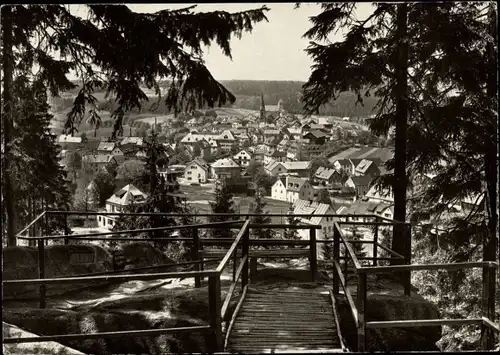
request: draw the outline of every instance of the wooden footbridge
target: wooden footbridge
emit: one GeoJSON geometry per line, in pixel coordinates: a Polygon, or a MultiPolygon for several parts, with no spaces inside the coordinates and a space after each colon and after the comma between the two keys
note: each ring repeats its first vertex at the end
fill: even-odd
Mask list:
{"type": "MultiPolygon", "coordinates": [[[[322,227],[307,225],[270,224],[263,225],[251,224],[250,215],[224,215],[231,221],[76,235],[69,234],[68,217],[75,215],[117,215],[121,213],[88,213],[61,211],[48,211],[43,213],[17,234],[19,239],[38,245],[39,279],[3,281],[3,286],[20,285],[37,285],[39,289],[39,307],[46,308],[46,285],[84,282],[146,280],[177,278],[193,278],[195,287],[201,287],[208,284],[208,296],[209,318],[207,324],[187,327],[79,334],[44,335],[31,338],[4,338],[4,343],[17,343],[134,336],[153,336],[167,333],[206,332],[213,334],[212,352],[339,352],[367,350],[367,328],[405,328],[430,326],[475,324],[481,327],[481,348],[492,350],[500,328],[494,323],[495,309],[495,276],[498,264],[494,262],[478,262],[424,265],[410,264],[411,246],[406,244],[405,255],[400,255],[379,243],[379,229],[392,228],[395,238],[411,231],[409,224],[392,220],[376,215],[324,215],[332,218],[333,236],[328,240],[316,240],[316,230],[322,227]],[[467,268],[483,268],[482,317],[466,319],[416,319],[384,321],[366,321],[367,283],[369,274],[392,273],[398,275],[405,295],[411,294],[410,273],[420,270],[455,270],[467,268]],[[45,278],[45,246],[48,240],[58,240],[67,245],[73,240],[99,240],[128,241],[132,239],[115,235],[153,233],[156,240],[180,241],[191,244],[192,260],[183,264],[193,264],[196,271],[172,272],[154,272],[155,270],[177,265],[160,265],[132,270],[116,270],[105,273],[58,278],[45,278]],[[258,259],[275,258],[305,258],[309,258],[310,280],[306,283],[284,288],[260,287],[252,283],[258,259]],[[250,239],[250,231],[258,228],[289,229],[309,229],[308,240],[250,239]],[[338,314],[339,296],[346,300],[357,334],[357,344],[345,344],[338,314]],[[317,284],[318,268],[318,251],[325,245],[331,246],[331,261],[324,265],[334,276],[327,286],[317,284]],[[348,240],[342,228],[346,224],[367,226],[373,230],[373,239],[348,240]],[[36,231],[47,228],[49,218],[60,219],[65,227],[64,235],[37,235],[36,231]],[[200,231],[214,228],[237,229],[235,238],[205,238],[200,231]],[[361,257],[355,254],[353,247],[355,243],[370,244],[372,249],[371,256],[361,257]],[[181,228],[191,230],[190,238],[175,238],[164,235],[181,228]],[[220,280],[224,272],[232,276],[229,288],[223,293],[220,280]],[[219,259],[217,267],[207,270],[207,259],[219,259]],[[354,272],[356,282],[348,285],[348,272],[354,272]],[[399,265],[382,265],[393,260],[398,260],[399,265]],[[141,269],[143,273],[123,274],[141,269]],[[356,298],[351,293],[352,287],[356,288],[356,298]],[[386,255],[381,257],[379,250],[383,250],[386,255]],[[229,307],[236,301],[238,305],[229,307]],[[363,222],[356,221],[363,217],[363,222]]],[[[147,216],[166,215],[161,213],[140,213],[147,216]]],[[[152,239],[134,237],[134,241],[152,239]]],[[[173,218],[183,215],[168,214],[173,218]]],[[[209,215],[196,215],[203,218],[209,215]]]]}

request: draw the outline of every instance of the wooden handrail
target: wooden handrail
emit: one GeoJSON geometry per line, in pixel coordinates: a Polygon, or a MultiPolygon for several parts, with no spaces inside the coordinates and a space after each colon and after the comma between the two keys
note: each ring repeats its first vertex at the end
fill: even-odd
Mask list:
{"type": "Polygon", "coordinates": [[[41,279],[8,280],[1,281],[3,285],[18,285],[20,284],[24,286],[29,285],[65,284],[84,282],[89,281],[121,281],[142,280],[146,280],[180,278],[186,278],[198,276],[205,277],[219,275],[219,273],[215,271],[187,271],[183,272],[158,273],[146,274],[115,275],[76,277],[41,279]]]}
{"type": "Polygon", "coordinates": [[[356,327],[358,326],[358,319],[357,308],[355,305],[353,298],[348,289],[344,278],[342,274],[341,268],[339,263],[335,260],[334,263],[335,269],[339,278],[340,283],[342,287],[347,300],[350,307],[351,313],[353,317],[356,327]]]}
{"type": "Polygon", "coordinates": [[[446,326],[475,324],[479,325],[483,323],[483,318],[472,318],[470,319],[428,319],[406,320],[382,321],[374,321],[366,322],[366,328],[388,328],[411,327],[418,327],[437,326],[448,325],[446,326]]]}
{"type": "MultiPolygon", "coordinates": [[[[131,234],[145,232],[156,231],[175,230],[193,228],[203,228],[207,229],[212,228],[218,228],[224,226],[235,224],[241,224],[245,222],[244,220],[237,220],[235,221],[230,221],[207,223],[203,224],[187,225],[172,226],[149,228],[128,230],[116,231],[103,232],[95,233],[89,233],[67,236],[69,235],[58,235],[39,237],[20,237],[20,239],[30,239],[34,240],[39,239],[80,239],[85,240],[85,237],[94,236],[110,235],[121,234],[131,234]]],[[[163,239],[161,238],[154,238],[157,239],[163,239]]],[[[168,237],[163,238],[167,239],[168,237]]]]}
{"type": "Polygon", "coordinates": [[[377,246],[388,252],[392,255],[397,257],[401,259],[406,259],[402,255],[394,251],[379,243],[377,243],[377,246]]]}
{"type": "Polygon", "coordinates": [[[228,327],[226,331],[226,335],[224,345],[224,350],[228,349],[227,348],[229,336],[232,329],[238,313],[241,308],[248,289],[248,285],[244,285],[243,291],[239,301],[231,318],[231,320],[228,327]]]}
{"type": "Polygon", "coordinates": [[[20,231],[17,234],[16,232],[16,237],[20,239],[22,239],[27,238],[19,235],[23,233],[27,230],[40,219],[45,216],[46,212],[44,211],[39,215],[25,227],[20,231]]]}
{"type": "Polygon", "coordinates": [[[245,266],[245,263],[248,259],[248,255],[246,255],[241,259],[240,264],[236,272],[234,280],[231,285],[226,296],[223,304],[221,308],[221,318],[225,320],[226,313],[229,306],[230,301],[236,287],[238,281],[242,274],[242,272],[245,266]]]}
{"type": "Polygon", "coordinates": [[[431,270],[455,270],[469,268],[492,267],[498,268],[498,263],[490,261],[484,261],[480,262],[470,262],[434,264],[423,264],[403,265],[383,266],[379,266],[375,267],[367,266],[360,267],[357,271],[361,273],[380,273],[395,272],[408,271],[431,270]]]}
{"type": "Polygon", "coordinates": [[[343,235],[343,234],[338,225],[336,221],[335,224],[335,225],[339,232],[339,234],[338,234],[341,241],[344,245],[350,256],[352,260],[356,270],[362,267],[358,260],[351,246],[348,241],[347,242],[343,235]]]}
{"type": "Polygon", "coordinates": [[[500,326],[496,324],[489,319],[485,317],[482,317],[483,324],[488,327],[492,330],[496,332],[496,333],[500,333],[500,326]]]}
{"type": "Polygon", "coordinates": [[[5,344],[24,343],[30,343],[51,341],[70,340],[81,340],[92,339],[107,338],[129,336],[147,336],[160,335],[166,333],[176,333],[197,331],[201,331],[205,332],[210,330],[210,325],[204,325],[200,326],[195,326],[172,328],[150,329],[123,331],[102,332],[96,333],[75,334],[45,335],[33,337],[6,338],[2,339],[5,344]]]}
{"type": "Polygon", "coordinates": [[[237,249],[240,240],[242,240],[243,236],[248,229],[250,222],[250,220],[246,220],[246,221],[241,228],[233,243],[224,257],[220,263],[216,270],[219,274],[223,271],[230,259],[233,254],[237,249]]]}

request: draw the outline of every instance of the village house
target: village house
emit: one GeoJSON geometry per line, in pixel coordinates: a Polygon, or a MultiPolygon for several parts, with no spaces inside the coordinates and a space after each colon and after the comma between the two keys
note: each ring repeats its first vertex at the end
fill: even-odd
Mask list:
{"type": "MultiPolygon", "coordinates": [[[[113,164],[114,157],[110,154],[98,154],[96,155],[84,155],[82,158],[82,163],[88,164],[94,172],[100,171],[101,170],[110,164],[110,163],[113,164]]],[[[114,162],[116,165],[116,160],[114,162]]]]}
{"type": "Polygon", "coordinates": [[[184,178],[186,182],[191,183],[205,183],[209,180],[210,169],[209,165],[201,158],[197,158],[187,164],[184,170],[184,178]]]}
{"type": "Polygon", "coordinates": [[[284,163],[279,162],[272,160],[274,161],[269,162],[269,164],[265,165],[265,170],[268,175],[272,176],[276,176],[287,173],[287,171],[284,165],[284,163]]]}
{"type": "MultiPolygon", "coordinates": [[[[334,217],[324,217],[319,215],[330,214],[335,214],[335,210],[330,205],[303,199],[297,199],[293,205],[293,215],[308,215],[311,217],[296,217],[300,225],[304,225],[321,226],[321,229],[316,232],[316,239],[319,240],[333,239],[334,223],[334,217]]],[[[301,239],[309,240],[310,232],[307,228],[303,230],[298,230],[298,234],[301,239]]],[[[317,256],[322,261],[324,253],[324,244],[317,244],[317,256]]]]}
{"type": "Polygon", "coordinates": [[[241,168],[233,159],[229,158],[224,158],[216,161],[211,165],[211,172],[212,176],[216,179],[229,179],[239,177],[241,176],[241,168]]]}
{"type": "Polygon", "coordinates": [[[286,152],[287,149],[290,143],[291,143],[289,139],[287,138],[283,138],[278,144],[276,148],[277,150],[281,151],[286,152]]]}
{"type": "Polygon", "coordinates": [[[287,134],[290,140],[291,139],[298,140],[302,138],[302,129],[301,127],[297,127],[294,126],[290,127],[285,130],[285,134],[287,134]]]}
{"type": "Polygon", "coordinates": [[[283,163],[283,164],[288,174],[296,174],[299,176],[305,177],[309,176],[309,172],[311,167],[311,161],[290,161],[283,163]]]}
{"type": "Polygon", "coordinates": [[[303,178],[292,176],[286,176],[286,201],[292,203],[293,203],[299,199],[308,199],[306,200],[312,199],[313,191],[312,187],[309,182],[308,178],[303,178]]]}
{"type": "Polygon", "coordinates": [[[273,149],[264,154],[264,163],[265,165],[269,164],[272,161],[285,162],[286,160],[286,153],[278,150],[277,149],[273,149]]]}
{"type": "MultiPolygon", "coordinates": [[[[121,213],[125,208],[131,204],[139,205],[145,203],[148,196],[133,185],[129,184],[124,187],[110,197],[106,201],[105,212],[109,212],[111,213],[116,212],[121,213]]],[[[105,228],[112,229],[116,222],[119,216],[113,216],[97,215],[97,222],[99,226],[105,228]]]]}
{"type": "Polygon", "coordinates": [[[75,151],[81,148],[82,146],[82,141],[81,137],[74,137],[70,135],[63,135],[63,134],[59,136],[57,140],[57,144],[63,149],[70,151],[75,151]]]}
{"type": "Polygon", "coordinates": [[[215,138],[215,142],[216,141],[219,147],[222,152],[230,152],[233,145],[233,144],[238,143],[234,136],[230,130],[224,130],[221,134],[216,137],[215,138]]]}
{"type": "Polygon", "coordinates": [[[170,165],[170,166],[163,168],[158,168],[158,174],[165,179],[166,182],[177,182],[177,179],[183,177],[186,166],[184,165],[170,165]]]}
{"type": "Polygon", "coordinates": [[[241,150],[240,152],[233,156],[233,160],[243,168],[248,167],[249,164],[252,159],[252,154],[251,154],[246,150],[241,150]]]}
{"type": "Polygon", "coordinates": [[[331,168],[319,167],[316,171],[314,177],[314,181],[319,184],[325,186],[333,185],[336,184],[341,183],[341,177],[340,173],[336,170],[331,168]]]}
{"type": "Polygon", "coordinates": [[[372,182],[372,178],[369,176],[351,176],[345,181],[344,186],[347,187],[351,188],[355,190],[356,196],[360,197],[365,195],[369,191],[371,182],[372,182]]]}
{"type": "Polygon", "coordinates": [[[300,156],[301,148],[301,143],[295,140],[296,141],[291,142],[286,152],[287,154],[287,160],[295,161],[299,160],[300,156]]]}
{"type": "Polygon", "coordinates": [[[276,138],[278,138],[280,134],[280,130],[274,129],[265,129],[263,133],[265,143],[270,143],[274,142],[276,138]]]}
{"type": "Polygon", "coordinates": [[[303,138],[307,140],[310,144],[320,145],[324,145],[328,137],[329,136],[325,133],[319,130],[312,130],[304,134],[303,138]]]}
{"type": "Polygon", "coordinates": [[[371,160],[364,159],[355,167],[354,174],[354,175],[359,176],[368,176],[372,178],[374,178],[381,175],[381,171],[380,170],[375,162],[371,160]]]}

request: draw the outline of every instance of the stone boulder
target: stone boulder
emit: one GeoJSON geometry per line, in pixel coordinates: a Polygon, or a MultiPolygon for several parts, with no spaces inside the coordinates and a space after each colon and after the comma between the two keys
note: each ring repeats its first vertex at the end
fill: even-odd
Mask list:
{"type": "MultiPolygon", "coordinates": [[[[125,270],[156,265],[167,264],[173,264],[175,262],[169,258],[162,252],[147,242],[131,242],[119,246],[115,252],[115,257],[119,255],[123,261],[122,266],[125,270]]],[[[175,268],[171,268],[167,269],[172,271],[176,269],[175,268]]]]}
{"type": "MultiPolygon", "coordinates": [[[[81,352],[53,341],[48,342],[30,343],[8,344],[3,344],[3,353],[15,355],[19,354],[60,355],[85,355],[81,352]]],[[[26,331],[8,323],[3,322],[3,338],[19,338],[34,337],[38,335],[26,331]]]]}
{"type": "MultiPolygon", "coordinates": [[[[111,254],[101,247],[93,245],[52,245],[45,247],[45,278],[50,278],[67,277],[79,275],[109,271],[113,270],[113,260],[111,254]]],[[[38,279],[38,249],[34,247],[7,247],[2,250],[3,264],[3,276],[4,280],[38,279]]],[[[38,296],[38,286],[26,286],[4,286],[4,298],[11,299],[26,299],[38,296]]],[[[76,283],[74,284],[50,285],[46,286],[46,295],[49,296],[59,295],[69,291],[74,291],[83,288],[88,287],[90,283],[76,283]]],[[[91,285],[96,285],[95,281],[91,285]]]]}
{"type": "MultiPolygon", "coordinates": [[[[366,351],[438,351],[437,343],[441,337],[441,326],[429,327],[394,328],[378,329],[367,329],[366,334],[366,351]]],[[[436,306],[417,295],[409,296],[385,295],[377,295],[373,294],[367,296],[365,321],[374,321],[404,320],[417,319],[439,319],[439,313],[436,306]]],[[[339,317],[341,324],[342,333],[350,349],[357,349],[357,332],[346,298],[342,296],[338,298],[339,317]]]]}
{"type": "MultiPolygon", "coordinates": [[[[83,305],[67,310],[59,309],[14,308],[5,309],[3,315],[5,321],[40,335],[107,332],[144,329],[152,329],[201,325],[208,324],[208,291],[206,287],[195,289],[183,289],[159,290],[155,293],[141,294],[129,296],[119,299],[107,299],[93,306],[83,305]]],[[[88,354],[154,354],[208,352],[213,336],[209,333],[192,332],[169,335],[153,336],[130,336],[104,339],[61,341],[62,344],[78,350],[88,354]]]]}

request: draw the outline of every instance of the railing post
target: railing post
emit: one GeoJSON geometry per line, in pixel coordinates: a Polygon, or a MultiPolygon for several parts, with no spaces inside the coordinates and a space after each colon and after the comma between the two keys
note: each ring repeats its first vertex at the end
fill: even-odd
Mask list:
{"type": "MultiPolygon", "coordinates": [[[[49,236],[49,228],[48,217],[48,213],[46,212],[44,216],[45,226],[45,236],[49,236]]],[[[46,245],[48,245],[48,241],[50,240],[46,239],[46,245]]]]}
{"type": "MultiPolygon", "coordinates": [[[[406,240],[405,245],[405,262],[407,265],[411,265],[411,225],[407,224],[404,224],[404,228],[406,235],[407,233],[405,240],[406,240]]],[[[403,274],[404,291],[404,295],[406,296],[410,296],[411,294],[411,271],[408,271],[403,274]]]]}
{"type": "Polygon", "coordinates": [[[310,262],[311,278],[313,282],[316,281],[317,267],[317,250],[316,235],[316,231],[314,228],[310,228],[310,262]]]}
{"type": "MultiPolygon", "coordinates": [[[[192,228],[193,246],[192,253],[192,257],[194,261],[199,261],[200,259],[199,246],[200,244],[199,239],[198,232],[197,228],[192,228]]],[[[200,276],[195,276],[195,288],[197,288],[201,287],[201,280],[200,276]]],[[[195,263],[195,270],[199,272],[201,267],[200,263],[195,263]]]]}
{"type": "MultiPolygon", "coordinates": [[[[41,237],[37,240],[38,242],[38,269],[39,279],[44,279],[45,269],[45,262],[44,241],[41,237]]],[[[42,309],[46,307],[45,297],[46,295],[46,286],[44,285],[40,285],[39,288],[39,307],[42,309]]]]}
{"type": "Polygon", "coordinates": [[[337,224],[334,224],[333,245],[333,291],[334,295],[338,295],[339,293],[339,279],[340,275],[337,274],[337,271],[335,266],[335,262],[338,262],[340,266],[340,259],[339,261],[340,253],[339,230],[337,230],[337,224]]]}
{"type": "Polygon", "coordinates": [[[358,280],[356,301],[357,305],[358,316],[357,333],[357,338],[358,352],[364,352],[366,349],[366,331],[365,314],[367,294],[366,284],[367,282],[367,274],[362,272],[357,275],[358,280]]]}
{"type": "Polygon", "coordinates": [[[223,339],[222,335],[221,312],[221,293],[220,275],[214,276],[209,276],[209,311],[210,325],[212,329],[214,336],[214,346],[213,352],[219,352],[223,351],[223,339]]]}
{"type": "Polygon", "coordinates": [[[242,247],[242,258],[246,257],[245,266],[243,267],[242,278],[242,289],[248,284],[249,274],[249,229],[247,229],[244,234],[243,236],[242,247]]]}
{"type": "MultiPolygon", "coordinates": [[[[483,285],[482,305],[482,316],[494,322],[494,309],[495,295],[491,295],[491,289],[492,291],[491,283],[495,283],[495,272],[496,270],[488,265],[483,267],[483,278],[482,283],[483,285]]],[[[483,324],[481,326],[481,346],[482,350],[492,350],[494,346],[494,334],[491,329],[483,324]]]]}
{"type": "Polygon", "coordinates": [[[377,224],[379,220],[377,216],[375,216],[375,228],[373,244],[373,266],[377,266],[378,250],[378,237],[379,229],[378,224],[377,224]]]}
{"type": "MultiPolygon", "coordinates": [[[[64,232],[65,236],[67,236],[69,235],[68,222],[68,214],[66,213],[64,213],[64,232]]],[[[69,240],[70,239],[66,238],[64,240],[64,245],[68,245],[69,244],[69,240]]]]}

